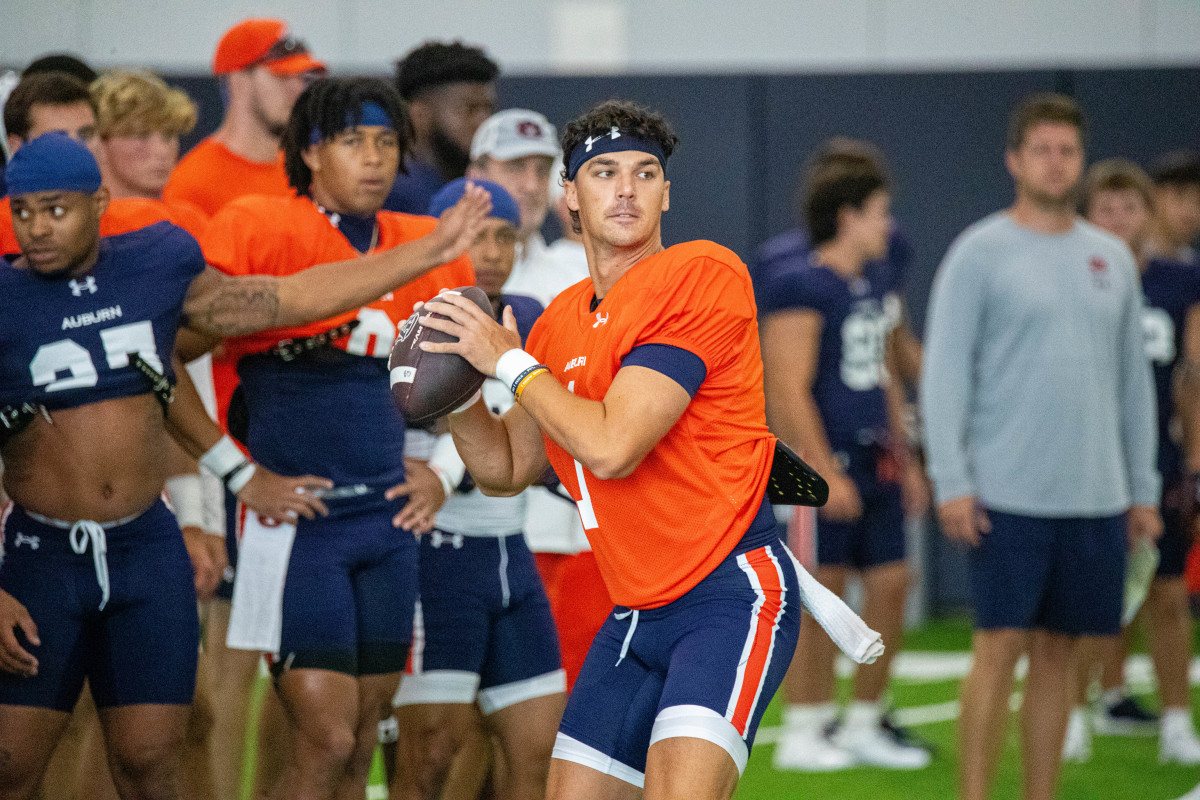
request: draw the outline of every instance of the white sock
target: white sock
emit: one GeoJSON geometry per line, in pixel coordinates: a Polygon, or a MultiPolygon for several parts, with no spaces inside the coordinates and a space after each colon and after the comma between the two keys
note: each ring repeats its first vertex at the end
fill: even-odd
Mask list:
{"type": "Polygon", "coordinates": [[[874,702],[866,702],[854,701],[848,707],[845,719],[845,727],[849,730],[866,730],[879,727],[882,715],[881,705],[878,701],[874,702]]]}
{"type": "Polygon", "coordinates": [[[1176,731],[1185,731],[1190,732],[1193,730],[1193,726],[1190,709],[1177,707],[1164,709],[1161,715],[1161,731],[1163,735],[1168,735],[1176,731]]]}
{"type": "Polygon", "coordinates": [[[1070,712],[1069,724],[1078,725],[1082,723],[1086,723],[1087,715],[1087,706],[1075,706],[1070,712]]]}
{"type": "Polygon", "coordinates": [[[819,732],[836,716],[837,708],[833,702],[814,704],[790,704],[785,707],[783,713],[784,728],[790,731],[819,732]]]}
{"type": "Polygon", "coordinates": [[[1124,686],[1120,686],[1110,689],[1104,690],[1101,695],[1103,704],[1106,708],[1110,708],[1116,705],[1126,698],[1127,694],[1124,686]]]}

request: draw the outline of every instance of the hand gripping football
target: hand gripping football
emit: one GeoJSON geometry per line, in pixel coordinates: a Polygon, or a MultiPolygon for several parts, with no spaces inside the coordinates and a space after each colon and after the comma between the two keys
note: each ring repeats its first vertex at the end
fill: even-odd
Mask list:
{"type": "MultiPolygon", "coordinates": [[[[425,341],[439,343],[458,341],[455,337],[422,325],[419,312],[413,314],[404,324],[392,349],[388,364],[392,394],[410,426],[423,426],[448,413],[467,401],[482,385],[486,377],[457,354],[425,352],[418,345],[425,341]]],[[[490,316],[493,312],[490,301],[479,287],[467,286],[452,290],[476,304],[490,316]]],[[[444,320],[444,315],[433,315],[444,320]]]]}

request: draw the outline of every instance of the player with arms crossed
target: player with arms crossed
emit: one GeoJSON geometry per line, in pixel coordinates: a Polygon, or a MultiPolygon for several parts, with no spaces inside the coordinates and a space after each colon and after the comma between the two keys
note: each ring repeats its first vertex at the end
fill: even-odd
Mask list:
{"type": "Polygon", "coordinates": [[[82,145],[60,134],[48,134],[24,145],[7,170],[15,227],[23,253],[0,262],[0,381],[5,490],[14,503],[3,510],[5,557],[0,573],[0,797],[30,797],[87,677],[106,731],[116,785],[123,797],[178,797],[178,757],[195,679],[198,630],[192,573],[174,517],[159,500],[166,476],[168,434],[222,478],[246,505],[282,521],[324,513],[325,505],[308,490],[329,486],[329,481],[309,476],[285,479],[250,464],[211,422],[177,362],[180,384],[176,402],[168,402],[174,338],[181,319],[208,336],[237,334],[329,316],[421,274],[464,248],[488,205],[477,196],[455,211],[446,229],[406,249],[365,260],[328,264],[295,278],[233,279],[207,268],[195,240],[167,222],[119,236],[99,238],[99,218],[108,199],[94,158],[82,145]]]}
{"type": "Polygon", "coordinates": [[[536,480],[549,462],[576,502],[616,608],[597,636],[570,698],[558,735],[548,783],[548,797],[633,798],[717,798],[732,796],[762,713],[786,671],[799,628],[798,567],[778,538],[766,493],[776,441],[766,427],[755,308],[747,269],[730,251],[707,241],[662,248],[661,215],[670,206],[665,164],[678,139],[661,116],[628,103],[609,101],[569,123],[563,137],[566,198],[582,231],[591,277],[560,294],[535,325],[523,352],[513,316],[506,312],[503,327],[455,295],[442,295],[427,308],[452,318],[424,323],[459,338],[454,344],[422,344],[429,352],[456,352],[510,386],[518,403],[499,419],[478,402],[450,417],[455,444],[478,485],[489,494],[513,494],[536,480]]]}

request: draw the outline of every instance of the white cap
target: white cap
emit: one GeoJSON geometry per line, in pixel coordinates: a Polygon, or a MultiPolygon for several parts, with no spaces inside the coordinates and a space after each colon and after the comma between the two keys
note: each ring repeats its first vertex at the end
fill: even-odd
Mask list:
{"type": "Polygon", "coordinates": [[[492,115],[478,128],[471,143],[470,154],[471,161],[484,155],[502,161],[533,155],[560,156],[560,150],[555,127],[541,114],[527,109],[508,109],[492,115]]]}

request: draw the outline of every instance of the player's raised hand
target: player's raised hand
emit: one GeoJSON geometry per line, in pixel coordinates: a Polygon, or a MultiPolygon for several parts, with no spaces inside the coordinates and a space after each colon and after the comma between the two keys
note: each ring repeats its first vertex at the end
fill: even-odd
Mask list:
{"type": "Polygon", "coordinates": [[[433,248],[434,260],[438,263],[444,263],[459,257],[476,238],[484,222],[491,210],[491,195],[483,188],[468,181],[464,195],[459,201],[441,214],[437,227],[429,234],[433,248]]]}
{"type": "Polygon", "coordinates": [[[458,341],[445,343],[421,342],[420,347],[429,353],[456,353],[464,358],[476,369],[486,375],[494,375],[498,358],[509,350],[521,347],[521,341],[514,316],[510,307],[505,307],[503,314],[503,325],[498,324],[494,319],[471,301],[452,291],[440,294],[423,305],[422,325],[455,336],[458,341]],[[434,314],[442,315],[448,319],[437,318],[434,314]]]}
{"type": "Polygon", "coordinates": [[[433,527],[435,516],[447,499],[441,480],[423,460],[405,458],[406,481],[388,490],[385,494],[385,499],[392,500],[404,496],[408,496],[408,502],[402,510],[393,517],[393,526],[411,531],[415,534],[428,533],[433,527]]]}
{"type": "Polygon", "coordinates": [[[26,608],[11,595],[0,589],[0,670],[26,677],[32,677],[38,673],[38,659],[22,647],[16,635],[16,630],[20,629],[27,641],[36,646],[41,645],[36,626],[26,608]]]}
{"type": "Polygon", "coordinates": [[[253,475],[237,495],[238,499],[261,516],[280,521],[295,522],[300,515],[308,519],[328,515],[328,509],[319,497],[319,490],[332,488],[334,484],[330,480],[309,475],[297,477],[283,477],[258,465],[253,475]]]}
{"type": "Polygon", "coordinates": [[[991,529],[990,521],[985,512],[980,506],[975,496],[966,496],[953,499],[939,505],[937,511],[940,525],[946,536],[952,540],[978,547],[981,542],[981,535],[989,533],[991,529]]]}

